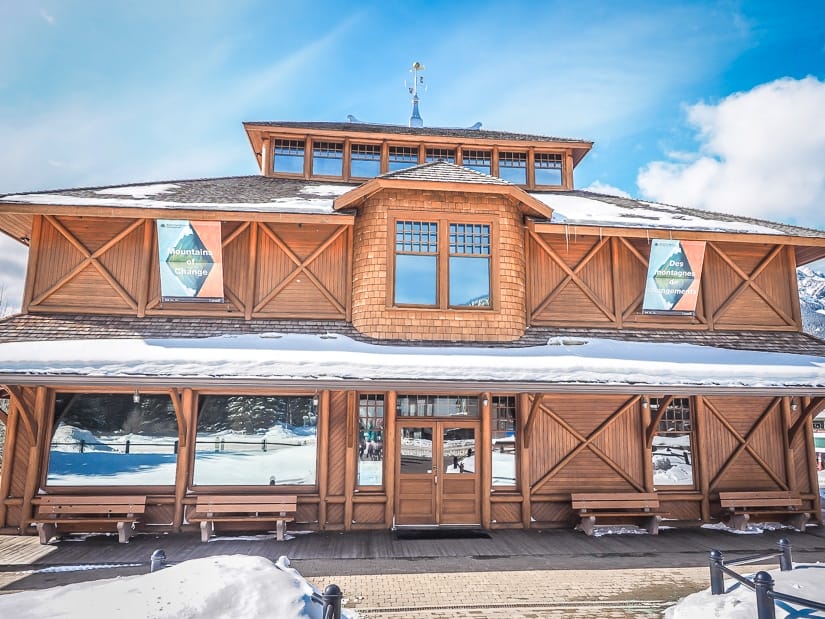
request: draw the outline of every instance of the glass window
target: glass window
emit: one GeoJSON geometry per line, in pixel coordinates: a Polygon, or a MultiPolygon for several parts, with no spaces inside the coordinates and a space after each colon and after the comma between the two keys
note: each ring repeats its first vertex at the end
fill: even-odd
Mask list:
{"type": "Polygon", "coordinates": [[[342,176],[343,164],[343,144],[339,143],[325,142],[314,142],[312,150],[312,175],[337,176],[342,176]]]}
{"type": "Polygon", "coordinates": [[[490,306],[490,226],[483,224],[450,224],[449,293],[449,306],[473,306],[486,307],[490,306]]]}
{"type": "Polygon", "coordinates": [[[527,185],[527,154],[518,152],[499,152],[499,177],[509,182],[520,185],[527,185]]]}
{"type": "Polygon", "coordinates": [[[317,441],[317,415],[313,398],[308,396],[203,395],[198,400],[197,434],[195,448],[194,485],[298,485],[313,486],[316,482],[317,441]]]}
{"type": "Polygon", "coordinates": [[[390,172],[407,168],[412,167],[418,164],[418,149],[415,147],[389,146],[388,172],[390,172]]]}
{"type": "Polygon", "coordinates": [[[427,162],[443,161],[455,164],[455,149],[439,148],[427,148],[425,160],[427,162]]]}
{"type": "Polygon", "coordinates": [[[421,474],[432,473],[433,451],[433,435],[431,427],[403,427],[400,433],[400,474],[421,474]]]}
{"type": "Polygon", "coordinates": [[[492,487],[507,486],[511,487],[516,485],[516,398],[512,396],[492,397],[491,404],[492,472],[492,487]]]}
{"type": "Polygon", "coordinates": [[[359,442],[357,480],[358,486],[379,486],[383,485],[384,433],[384,395],[361,395],[359,402],[359,442]]]}
{"type": "Polygon", "coordinates": [[[302,140],[279,140],[275,140],[273,156],[273,168],[275,172],[297,174],[303,174],[304,168],[304,160],[305,146],[302,140]]]}
{"type": "MultiPolygon", "coordinates": [[[[674,398],[670,402],[660,420],[657,433],[654,437],[652,449],[654,486],[693,486],[694,482],[693,470],[692,431],[690,398],[674,398]]],[[[650,401],[651,416],[658,413],[661,400],[653,397],[650,401]]]]}
{"type": "Polygon", "coordinates": [[[443,417],[456,416],[479,417],[479,406],[478,397],[472,396],[444,396],[422,395],[398,395],[396,402],[396,415],[404,417],[443,417]]]}
{"type": "Polygon", "coordinates": [[[446,475],[457,474],[474,473],[476,469],[476,452],[475,429],[463,427],[443,427],[442,432],[442,452],[443,458],[442,469],[446,475]]]}
{"type": "Polygon", "coordinates": [[[175,485],[178,444],[178,425],[171,399],[166,395],[147,395],[136,393],[130,394],[57,393],[56,398],[46,483],[51,486],[78,486],[175,485]]]}
{"type": "Polygon", "coordinates": [[[562,185],[562,155],[555,153],[535,153],[535,185],[547,185],[558,186],[562,185]]]}
{"type": "Polygon", "coordinates": [[[352,144],[351,149],[350,176],[354,177],[371,178],[380,175],[380,161],[381,157],[380,150],[380,146],[376,145],[358,144],[352,144]]]}
{"type": "Polygon", "coordinates": [[[406,221],[396,221],[396,243],[394,300],[395,304],[435,305],[437,298],[437,278],[438,224],[434,222],[406,221]]]}
{"type": "Polygon", "coordinates": [[[491,151],[467,150],[463,152],[462,163],[463,167],[469,168],[485,174],[491,174],[491,151]]]}

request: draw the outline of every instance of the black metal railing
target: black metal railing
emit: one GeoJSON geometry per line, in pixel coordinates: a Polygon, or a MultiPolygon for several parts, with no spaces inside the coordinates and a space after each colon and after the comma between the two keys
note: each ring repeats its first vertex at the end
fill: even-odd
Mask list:
{"type": "Polygon", "coordinates": [[[128,438],[125,442],[110,443],[98,442],[90,444],[81,439],[80,441],[62,442],[51,442],[52,447],[63,446],[78,446],[80,453],[85,453],[88,447],[92,451],[96,451],[95,448],[99,444],[107,447],[113,447],[120,453],[131,454],[132,448],[149,447],[157,449],[161,447],[171,447],[173,454],[177,454],[179,449],[179,441],[176,440],[166,445],[156,442],[135,442],[128,438]],[[123,452],[119,451],[122,446],[123,452]]]}
{"type": "Polygon", "coordinates": [[[752,580],[731,569],[728,566],[743,565],[772,558],[779,558],[780,571],[784,572],[793,571],[791,544],[787,539],[783,538],[778,541],[778,552],[745,557],[732,561],[725,561],[722,553],[717,550],[710,550],[710,578],[712,595],[726,594],[723,578],[727,575],[755,592],[757,604],[757,619],[776,619],[776,609],[775,602],[778,600],[816,610],[825,610],[825,604],[815,601],[779,592],[774,590],[774,579],[767,571],[758,571],[752,580]]]}
{"type": "MultiPolygon", "coordinates": [[[[322,605],[322,619],[341,619],[342,613],[342,604],[343,594],[340,588],[335,584],[331,584],[327,586],[322,594],[317,593],[313,591],[311,598],[313,602],[322,605]]],[[[156,549],[152,554],[150,558],[150,574],[166,567],[177,564],[177,562],[172,562],[168,561],[165,553],[162,549],[156,549]]]]}

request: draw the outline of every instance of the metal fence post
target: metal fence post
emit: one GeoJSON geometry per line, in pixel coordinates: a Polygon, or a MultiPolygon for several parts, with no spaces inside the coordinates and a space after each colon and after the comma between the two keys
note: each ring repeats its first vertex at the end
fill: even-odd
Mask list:
{"type": "Polygon", "coordinates": [[[131,443],[130,439],[127,439],[125,443],[125,454],[129,454],[130,453],[130,449],[131,443]]]}
{"type": "Polygon", "coordinates": [[[166,557],[165,552],[161,549],[156,549],[152,554],[150,558],[150,574],[164,567],[166,562],[166,557]]]}
{"type": "Polygon", "coordinates": [[[330,584],[325,589],[323,595],[323,619],[341,619],[341,609],[342,593],[339,587],[334,584],[330,584]]]}
{"type": "Polygon", "coordinates": [[[775,604],[773,598],[768,594],[773,592],[774,580],[768,572],[759,571],[753,579],[757,602],[757,619],[775,619],[775,604]]]}
{"type": "Polygon", "coordinates": [[[781,571],[792,571],[793,569],[792,555],[791,551],[792,547],[788,539],[782,538],[777,542],[781,553],[779,562],[781,571]]]}
{"type": "Polygon", "coordinates": [[[724,593],[724,575],[722,570],[723,560],[723,556],[721,552],[715,549],[710,551],[709,565],[710,569],[710,575],[711,591],[712,595],[720,595],[724,593]]]}

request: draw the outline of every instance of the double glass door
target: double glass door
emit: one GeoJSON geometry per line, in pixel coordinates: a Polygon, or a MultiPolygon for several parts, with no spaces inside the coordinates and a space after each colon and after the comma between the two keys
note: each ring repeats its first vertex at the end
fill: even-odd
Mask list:
{"type": "Polygon", "coordinates": [[[400,434],[395,513],[397,525],[478,525],[480,521],[480,474],[476,449],[479,426],[479,421],[447,420],[440,421],[417,418],[398,422],[398,430],[400,434]]]}

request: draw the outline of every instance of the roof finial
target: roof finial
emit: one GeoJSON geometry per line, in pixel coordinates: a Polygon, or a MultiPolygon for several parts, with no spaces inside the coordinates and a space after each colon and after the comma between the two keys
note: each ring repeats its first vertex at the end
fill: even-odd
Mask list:
{"type": "Polygon", "coordinates": [[[419,110],[419,101],[418,86],[421,85],[426,90],[424,83],[424,79],[423,75],[420,76],[417,74],[425,69],[424,65],[417,61],[412,64],[410,71],[413,73],[413,81],[412,86],[407,86],[409,92],[412,96],[412,112],[409,123],[409,127],[423,127],[423,120],[420,115],[419,110]]]}

